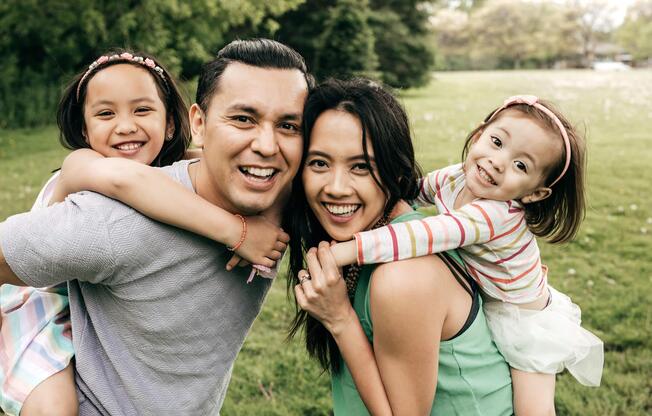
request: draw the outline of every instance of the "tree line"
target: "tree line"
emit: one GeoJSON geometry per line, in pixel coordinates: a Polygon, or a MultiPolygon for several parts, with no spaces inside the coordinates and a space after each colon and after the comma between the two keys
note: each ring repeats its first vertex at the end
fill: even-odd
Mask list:
{"type": "Polygon", "coordinates": [[[156,56],[175,74],[185,80],[194,80],[203,62],[209,60],[221,47],[235,38],[270,37],[289,44],[302,53],[318,79],[334,76],[369,75],[395,87],[412,87],[426,84],[434,61],[429,39],[429,13],[415,0],[119,0],[106,1],[85,0],[5,0],[0,3],[0,55],[4,58],[0,68],[0,128],[33,126],[53,122],[55,108],[65,82],[110,47],[125,47],[148,52],[156,56]]]}
{"type": "Polygon", "coordinates": [[[468,69],[503,69],[567,67],[589,67],[595,60],[621,58],[634,65],[649,65],[649,60],[652,56],[652,0],[635,0],[628,9],[623,21],[615,19],[616,11],[613,3],[606,0],[568,0],[564,2],[553,2],[518,0],[500,0],[486,1],[462,0],[444,2],[432,14],[432,36],[436,51],[436,68],[445,70],[468,69]]]}

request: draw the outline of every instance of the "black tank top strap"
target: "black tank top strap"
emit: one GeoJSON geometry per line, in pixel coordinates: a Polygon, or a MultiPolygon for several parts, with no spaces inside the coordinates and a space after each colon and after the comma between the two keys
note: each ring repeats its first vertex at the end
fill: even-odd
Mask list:
{"type": "Polygon", "coordinates": [[[458,282],[472,298],[472,304],[466,320],[464,324],[458,332],[452,337],[447,340],[451,340],[457,337],[466,331],[471,325],[474,322],[479,310],[480,305],[479,300],[478,285],[469,275],[465,268],[449,255],[445,253],[439,253],[439,257],[442,259],[458,282]]]}
{"type": "Polygon", "coordinates": [[[473,299],[478,290],[477,283],[469,275],[464,266],[460,265],[455,259],[446,252],[441,252],[443,253],[439,253],[439,257],[443,260],[455,278],[473,299]]]}

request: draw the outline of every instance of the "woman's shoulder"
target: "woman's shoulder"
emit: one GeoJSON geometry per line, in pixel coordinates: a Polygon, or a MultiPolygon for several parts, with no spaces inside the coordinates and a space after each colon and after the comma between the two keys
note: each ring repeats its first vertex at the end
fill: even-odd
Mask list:
{"type": "Polygon", "coordinates": [[[450,279],[446,278],[450,271],[442,260],[436,255],[430,255],[382,264],[377,266],[371,274],[371,293],[374,298],[380,300],[385,299],[391,302],[411,301],[416,296],[427,295],[430,299],[445,298],[450,279]]]}

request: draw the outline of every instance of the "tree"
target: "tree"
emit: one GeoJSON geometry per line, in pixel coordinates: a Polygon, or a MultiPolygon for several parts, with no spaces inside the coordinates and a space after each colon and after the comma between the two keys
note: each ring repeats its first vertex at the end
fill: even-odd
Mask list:
{"type": "Polygon", "coordinates": [[[318,78],[323,79],[329,77],[348,77],[352,75],[367,75],[377,67],[378,59],[374,50],[374,36],[368,22],[369,10],[367,0],[337,0],[336,5],[330,9],[329,16],[325,23],[324,31],[319,40],[318,47],[315,57],[315,64],[314,71],[318,78]]]}
{"type": "Polygon", "coordinates": [[[571,12],[575,17],[578,27],[577,36],[580,42],[583,59],[583,67],[589,67],[595,59],[595,51],[598,41],[605,39],[605,34],[611,32],[614,26],[614,5],[608,0],[571,0],[570,3],[571,12]]]}
{"type": "Polygon", "coordinates": [[[647,60],[652,58],[652,0],[640,0],[630,6],[627,13],[625,20],[620,28],[618,29],[616,37],[619,42],[627,51],[631,53],[634,60],[638,61],[647,60]]]}
{"type": "Polygon", "coordinates": [[[304,0],[189,0],[185,1],[171,0],[116,0],[104,2],[81,0],[70,2],[59,0],[5,0],[0,3],[0,52],[4,58],[0,71],[0,126],[28,126],[51,121],[62,84],[75,72],[91,62],[110,47],[128,47],[146,51],[157,56],[172,72],[187,77],[195,76],[201,64],[207,60],[223,45],[231,39],[231,29],[245,25],[252,27],[274,27],[274,17],[300,5],[304,0]]]}
{"type": "Polygon", "coordinates": [[[431,78],[430,72],[434,64],[434,58],[432,49],[429,45],[428,40],[430,29],[428,22],[429,14],[427,10],[421,7],[421,1],[400,1],[374,0],[372,4],[372,12],[370,18],[370,25],[374,33],[376,44],[375,49],[379,59],[379,70],[383,82],[394,87],[403,88],[416,87],[426,85],[431,78]]]}
{"type": "MultiPolygon", "coordinates": [[[[429,47],[430,28],[428,23],[429,9],[423,6],[428,3],[415,0],[370,0],[368,22],[374,34],[375,44],[375,53],[378,58],[377,72],[384,82],[395,87],[407,87],[421,85],[430,80],[430,72],[433,65],[432,51],[429,47]]],[[[324,26],[329,17],[330,11],[335,4],[335,0],[311,0],[278,18],[280,29],[274,33],[263,33],[262,35],[273,36],[298,50],[306,59],[311,69],[315,69],[315,58],[319,48],[319,40],[324,31],[324,26]]]]}

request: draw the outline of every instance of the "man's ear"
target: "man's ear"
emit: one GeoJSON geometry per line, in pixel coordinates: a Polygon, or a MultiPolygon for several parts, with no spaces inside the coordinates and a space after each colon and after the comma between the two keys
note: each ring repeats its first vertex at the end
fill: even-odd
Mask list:
{"type": "Polygon", "coordinates": [[[531,193],[522,197],[520,201],[524,204],[527,204],[537,202],[545,199],[549,197],[552,193],[551,188],[545,187],[540,187],[535,190],[531,193]]]}
{"type": "Polygon", "coordinates": [[[191,130],[192,142],[196,147],[203,148],[204,144],[205,124],[205,115],[197,103],[195,103],[190,107],[189,112],[190,128],[191,130]]]}

